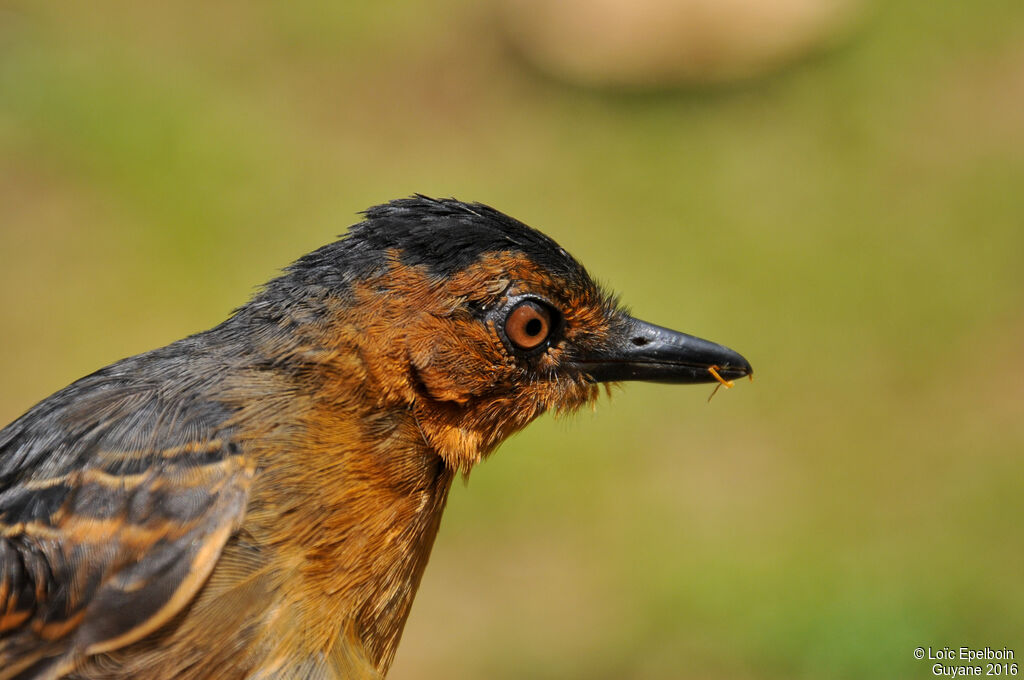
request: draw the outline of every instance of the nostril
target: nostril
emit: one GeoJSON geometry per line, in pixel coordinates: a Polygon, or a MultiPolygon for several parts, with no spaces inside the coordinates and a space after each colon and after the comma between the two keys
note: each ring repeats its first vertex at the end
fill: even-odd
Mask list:
{"type": "Polygon", "coordinates": [[[648,344],[649,340],[644,337],[637,336],[632,338],[631,341],[632,344],[639,347],[648,344]]]}

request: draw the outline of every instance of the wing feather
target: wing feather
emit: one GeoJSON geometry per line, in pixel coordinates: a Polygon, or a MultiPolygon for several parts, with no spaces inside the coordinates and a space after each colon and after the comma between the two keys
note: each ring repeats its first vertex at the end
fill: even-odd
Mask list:
{"type": "Polygon", "coordinates": [[[220,372],[211,367],[174,361],[173,346],[114,364],[56,393],[0,432],[0,679],[58,677],[74,669],[85,657],[123,647],[155,631],[189,603],[210,574],[227,540],[242,524],[254,469],[243,444],[228,424],[232,410],[208,395],[217,395],[220,372]]]}

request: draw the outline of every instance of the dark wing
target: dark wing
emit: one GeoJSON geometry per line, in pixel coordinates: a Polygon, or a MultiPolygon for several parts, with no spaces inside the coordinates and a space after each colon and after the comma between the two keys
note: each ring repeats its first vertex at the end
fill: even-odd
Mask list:
{"type": "Polygon", "coordinates": [[[122,647],[157,629],[190,601],[210,573],[227,539],[238,527],[244,514],[253,469],[229,425],[231,411],[214,399],[222,371],[200,352],[200,360],[184,361],[190,349],[188,340],[155,352],[128,359],[81,380],[44,401],[0,432],[0,680],[62,675],[90,655],[122,647]]]}

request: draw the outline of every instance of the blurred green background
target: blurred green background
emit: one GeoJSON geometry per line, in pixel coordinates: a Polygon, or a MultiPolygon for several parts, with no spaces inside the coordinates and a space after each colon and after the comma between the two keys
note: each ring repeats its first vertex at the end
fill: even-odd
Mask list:
{"type": "Polygon", "coordinates": [[[339,235],[369,205],[416,192],[487,202],[549,233],[622,296],[638,316],[725,343],[750,358],[758,378],[706,401],[711,389],[629,384],[590,414],[538,421],[457,486],[390,678],[924,678],[931,666],[911,657],[915,646],[984,645],[1024,650],[1024,3],[1019,0],[893,0],[877,5],[847,44],[764,79],[722,87],[648,93],[601,92],[568,86],[536,73],[503,47],[486,6],[469,1],[361,3],[329,2],[1,2],[0,13],[0,421],[7,423],[46,395],[102,365],[214,325],[287,262],[339,235]]]}

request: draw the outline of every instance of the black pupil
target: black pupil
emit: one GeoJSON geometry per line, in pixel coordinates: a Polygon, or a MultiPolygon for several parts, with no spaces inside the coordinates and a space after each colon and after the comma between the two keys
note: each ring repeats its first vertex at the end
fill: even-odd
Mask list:
{"type": "Polygon", "coordinates": [[[543,328],[543,323],[540,319],[535,317],[528,321],[525,326],[525,332],[532,337],[536,336],[542,332],[543,328]]]}

